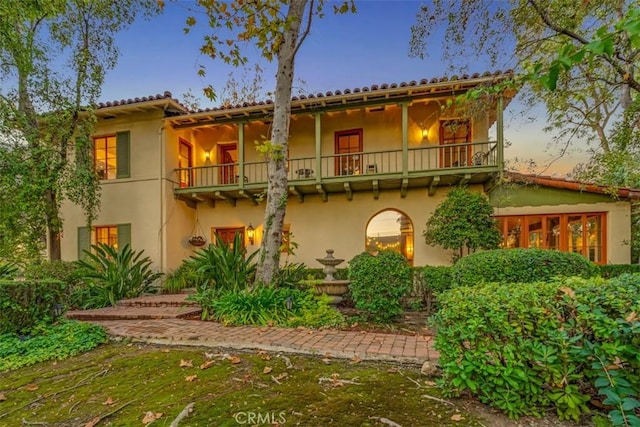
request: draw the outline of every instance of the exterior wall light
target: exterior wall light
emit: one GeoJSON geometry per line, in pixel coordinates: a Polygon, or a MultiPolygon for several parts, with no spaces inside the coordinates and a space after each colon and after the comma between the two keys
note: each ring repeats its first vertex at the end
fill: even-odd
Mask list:
{"type": "Polygon", "coordinates": [[[205,150],[204,153],[205,159],[206,161],[210,160],[211,154],[211,150],[205,150]]]}
{"type": "Polygon", "coordinates": [[[428,138],[428,134],[429,134],[428,128],[423,128],[421,132],[423,140],[427,139],[428,138]]]}
{"type": "Polygon", "coordinates": [[[251,223],[250,223],[246,230],[247,232],[247,237],[250,245],[254,245],[255,237],[255,230],[251,223]]]}

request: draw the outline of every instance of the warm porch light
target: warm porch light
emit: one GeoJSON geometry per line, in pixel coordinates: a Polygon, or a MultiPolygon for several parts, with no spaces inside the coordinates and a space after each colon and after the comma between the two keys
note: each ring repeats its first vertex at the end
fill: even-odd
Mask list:
{"type": "Polygon", "coordinates": [[[428,128],[423,128],[421,132],[421,133],[423,140],[427,139],[428,137],[428,132],[429,134],[428,128]]]}
{"type": "Polygon", "coordinates": [[[250,245],[254,245],[255,234],[255,230],[251,223],[250,223],[246,230],[247,232],[247,237],[250,245]]]}
{"type": "Polygon", "coordinates": [[[205,150],[204,152],[205,160],[210,160],[211,152],[211,150],[205,150]]]}

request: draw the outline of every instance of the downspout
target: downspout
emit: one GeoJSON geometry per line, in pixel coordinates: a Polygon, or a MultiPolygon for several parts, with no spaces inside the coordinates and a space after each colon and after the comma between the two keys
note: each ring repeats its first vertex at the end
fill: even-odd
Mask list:
{"type": "Polygon", "coordinates": [[[165,126],[163,126],[158,130],[159,142],[159,148],[160,152],[159,159],[159,186],[160,198],[159,196],[160,204],[160,216],[159,239],[159,267],[161,272],[164,272],[165,259],[164,248],[164,237],[163,233],[164,225],[164,190],[163,186],[164,172],[164,139],[163,137],[165,126]]]}

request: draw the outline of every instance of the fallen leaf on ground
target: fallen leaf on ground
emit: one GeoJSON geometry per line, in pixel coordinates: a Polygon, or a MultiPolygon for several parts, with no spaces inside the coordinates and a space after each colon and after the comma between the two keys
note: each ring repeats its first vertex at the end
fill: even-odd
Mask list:
{"type": "Polygon", "coordinates": [[[148,410],[142,420],[143,424],[148,424],[162,417],[164,413],[156,413],[149,411],[148,410]]]}
{"type": "Polygon", "coordinates": [[[437,385],[437,383],[433,381],[426,380],[424,381],[425,385],[426,385],[430,387],[433,387],[437,385]]]}
{"type": "Polygon", "coordinates": [[[196,378],[197,380],[197,375],[190,375],[185,377],[185,381],[189,382],[193,382],[196,378]]]}
{"type": "Polygon", "coordinates": [[[271,372],[273,370],[272,367],[268,367],[268,366],[263,369],[263,374],[267,374],[271,372]]]}
{"type": "Polygon", "coordinates": [[[216,363],[212,360],[207,360],[209,361],[206,361],[200,365],[200,369],[205,370],[203,369],[207,369],[214,365],[216,363]]]}
{"type": "Polygon", "coordinates": [[[229,359],[232,364],[237,364],[241,363],[241,359],[237,356],[231,356],[229,359]]]}
{"type": "Polygon", "coordinates": [[[168,349],[162,349],[161,352],[165,353],[169,353],[171,351],[168,349]]]}
{"type": "Polygon", "coordinates": [[[326,364],[328,364],[332,361],[328,358],[324,358],[320,360],[326,364]]]}
{"type": "Polygon", "coordinates": [[[268,361],[271,360],[271,356],[267,354],[265,354],[260,356],[262,360],[268,361]]]}
{"type": "Polygon", "coordinates": [[[94,418],[85,424],[85,427],[94,427],[100,422],[101,418],[100,417],[96,417],[94,418]]]}
{"type": "Polygon", "coordinates": [[[289,374],[285,372],[280,374],[276,377],[275,378],[279,380],[280,380],[287,377],[288,375],[289,374]]]}
{"type": "Polygon", "coordinates": [[[103,405],[113,405],[114,403],[113,399],[110,397],[108,397],[103,403],[103,405]]]}
{"type": "Polygon", "coordinates": [[[458,414],[455,414],[451,416],[451,420],[455,421],[459,421],[464,420],[464,417],[462,415],[458,414]]]}
{"type": "Polygon", "coordinates": [[[626,323],[627,322],[631,322],[635,321],[638,317],[636,312],[635,311],[631,313],[625,318],[626,323]]]}
{"type": "Polygon", "coordinates": [[[192,361],[191,360],[187,360],[181,359],[180,363],[180,367],[192,367],[193,365],[192,361]]]}
{"type": "Polygon", "coordinates": [[[30,384],[25,386],[25,389],[29,391],[36,391],[39,387],[38,385],[34,384],[30,384]]]}
{"type": "Polygon", "coordinates": [[[7,399],[4,393],[0,393],[0,401],[6,401],[7,399]]]}
{"type": "Polygon", "coordinates": [[[207,359],[210,359],[214,357],[216,355],[212,353],[209,353],[205,352],[204,354],[207,359]]]}
{"type": "Polygon", "coordinates": [[[354,363],[359,363],[363,360],[361,358],[356,355],[353,358],[352,356],[351,362],[354,363]]]}

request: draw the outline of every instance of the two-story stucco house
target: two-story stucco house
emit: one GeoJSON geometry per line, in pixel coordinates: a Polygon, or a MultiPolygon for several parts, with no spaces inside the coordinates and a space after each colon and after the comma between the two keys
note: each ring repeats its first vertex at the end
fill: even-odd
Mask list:
{"type": "MultiPolygon", "coordinates": [[[[356,88],[293,98],[287,166],[289,189],[283,250],[287,252],[287,242],[296,242],[294,254],[285,253],[282,258],[316,267],[328,248],[334,249],[336,257],[348,259],[365,250],[392,249],[401,252],[414,265],[449,264],[450,254],[442,249],[425,245],[422,235],[425,222],[453,185],[463,185],[490,195],[507,247],[542,247],[579,252],[599,263],[629,263],[630,209],[629,194],[619,201],[591,188],[558,185],[561,180],[540,180],[517,191],[496,186],[503,174],[504,143],[502,113],[513,94],[485,97],[463,104],[451,103],[457,96],[482,85],[490,85],[510,77],[510,73],[497,73],[356,88]]],[[[91,230],[85,226],[81,208],[67,204],[63,207],[64,227],[62,245],[63,259],[76,259],[91,243],[102,242],[119,245],[130,242],[135,249],[142,249],[164,271],[174,269],[197,248],[189,239],[198,234],[211,242],[216,234],[227,241],[239,232],[250,252],[260,245],[264,208],[261,200],[267,188],[267,169],[255,146],[269,136],[273,103],[263,102],[190,112],[167,94],[101,104],[97,111],[99,118],[94,138],[94,161],[102,186],[102,209],[91,230]]],[[[521,176],[506,176],[524,181],[521,176]]]]}

